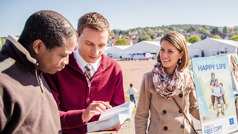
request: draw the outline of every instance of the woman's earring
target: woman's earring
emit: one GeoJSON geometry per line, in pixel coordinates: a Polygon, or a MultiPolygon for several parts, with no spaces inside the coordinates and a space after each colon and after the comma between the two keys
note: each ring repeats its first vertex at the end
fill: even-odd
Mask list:
{"type": "Polygon", "coordinates": [[[181,59],[179,59],[179,63],[181,64],[181,59]]]}

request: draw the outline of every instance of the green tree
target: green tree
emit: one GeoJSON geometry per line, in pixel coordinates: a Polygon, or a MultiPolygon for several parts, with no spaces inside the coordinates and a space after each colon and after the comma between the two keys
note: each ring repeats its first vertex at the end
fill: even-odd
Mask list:
{"type": "Polygon", "coordinates": [[[206,31],[203,27],[199,27],[198,30],[199,33],[202,34],[206,32],[206,31]]]}
{"type": "Polygon", "coordinates": [[[194,26],[190,26],[188,30],[186,31],[189,33],[194,32],[192,31],[197,31],[196,27],[194,26]]]}
{"type": "Polygon", "coordinates": [[[154,30],[153,30],[149,28],[147,31],[147,35],[150,35],[151,37],[155,36],[154,30]]]}
{"type": "Polygon", "coordinates": [[[171,31],[176,31],[176,30],[175,26],[170,26],[167,28],[171,31]]]}
{"type": "Polygon", "coordinates": [[[113,37],[115,36],[115,35],[114,31],[110,31],[110,34],[109,35],[113,37]]]}
{"type": "Polygon", "coordinates": [[[124,35],[125,33],[125,31],[124,30],[120,30],[119,33],[119,35],[124,35]]]}
{"type": "Polygon", "coordinates": [[[165,28],[164,31],[164,33],[166,33],[170,30],[166,28],[165,28]]]}
{"type": "Polygon", "coordinates": [[[142,29],[139,29],[137,30],[139,35],[142,35],[143,33],[142,29]]]}
{"type": "Polygon", "coordinates": [[[114,30],[114,33],[117,35],[119,35],[120,30],[119,29],[115,29],[117,30],[114,30]]]}
{"type": "Polygon", "coordinates": [[[147,35],[147,33],[144,29],[142,32],[142,35],[147,35]]]}
{"type": "Polygon", "coordinates": [[[188,37],[187,40],[189,43],[193,43],[197,42],[201,40],[198,36],[190,36],[192,37],[188,37]]]}
{"type": "Polygon", "coordinates": [[[223,33],[229,33],[229,29],[225,26],[223,29],[223,33]]]}
{"type": "Polygon", "coordinates": [[[0,44],[3,45],[4,45],[6,40],[5,41],[3,37],[0,37],[2,39],[0,41],[2,42],[0,44]]]}
{"type": "Polygon", "coordinates": [[[234,30],[237,31],[238,31],[238,26],[234,26],[234,30]]]}
{"type": "Polygon", "coordinates": [[[201,35],[202,33],[201,39],[204,39],[208,36],[210,36],[210,33],[207,33],[205,29],[203,27],[199,27],[198,31],[201,35]]]}
{"type": "Polygon", "coordinates": [[[207,29],[209,29],[208,26],[204,25],[203,24],[202,28],[207,29]]]}
{"type": "Polygon", "coordinates": [[[125,37],[124,37],[117,39],[117,41],[115,43],[115,45],[128,45],[128,43],[125,37]]]}
{"type": "Polygon", "coordinates": [[[218,27],[216,27],[212,29],[211,34],[218,34],[218,27]]]}
{"type": "Polygon", "coordinates": [[[145,41],[151,41],[152,40],[150,36],[145,36],[147,37],[139,38],[138,42],[145,41]]]}
{"type": "Polygon", "coordinates": [[[223,39],[218,35],[214,35],[213,38],[218,39],[223,39]]]}
{"type": "Polygon", "coordinates": [[[238,41],[238,35],[231,35],[233,36],[229,39],[236,41],[238,41]]]}

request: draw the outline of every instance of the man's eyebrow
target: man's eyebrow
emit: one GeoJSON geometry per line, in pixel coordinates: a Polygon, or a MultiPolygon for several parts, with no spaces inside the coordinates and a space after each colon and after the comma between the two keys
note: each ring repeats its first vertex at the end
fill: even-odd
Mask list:
{"type": "Polygon", "coordinates": [[[85,42],[88,42],[94,44],[94,43],[88,40],[85,40],[85,42]]]}

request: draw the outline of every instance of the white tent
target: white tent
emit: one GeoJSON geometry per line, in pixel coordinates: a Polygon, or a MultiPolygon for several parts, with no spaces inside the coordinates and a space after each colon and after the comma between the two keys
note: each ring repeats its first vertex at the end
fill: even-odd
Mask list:
{"type": "Polygon", "coordinates": [[[192,43],[187,42],[187,46],[190,46],[192,43]]]}
{"type": "Polygon", "coordinates": [[[211,38],[207,38],[203,40],[192,44],[188,46],[189,56],[190,58],[195,57],[206,57],[213,56],[221,54],[230,53],[235,53],[237,52],[238,42],[231,40],[215,39],[211,38]]]}
{"type": "Polygon", "coordinates": [[[128,48],[129,47],[131,46],[127,45],[118,46],[115,45],[111,47],[106,47],[105,52],[104,50],[104,54],[111,57],[112,58],[116,59],[122,57],[123,53],[122,55],[124,49],[128,48]]]}
{"type": "Polygon", "coordinates": [[[127,58],[140,59],[147,59],[154,56],[155,55],[156,55],[160,48],[160,43],[157,41],[142,41],[138,43],[133,45],[130,47],[126,48],[123,52],[123,58],[127,58]]]}
{"type": "Polygon", "coordinates": [[[157,41],[142,41],[138,43],[133,45],[130,47],[126,48],[123,52],[124,53],[130,54],[135,53],[157,53],[160,47],[160,43],[157,41]]]}

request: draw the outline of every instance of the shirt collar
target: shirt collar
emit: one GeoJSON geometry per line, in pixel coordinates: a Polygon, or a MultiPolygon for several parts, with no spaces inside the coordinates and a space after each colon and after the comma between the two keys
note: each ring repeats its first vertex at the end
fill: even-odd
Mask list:
{"type": "Polygon", "coordinates": [[[78,65],[82,70],[84,73],[85,69],[85,66],[88,64],[92,65],[92,66],[95,72],[99,67],[101,59],[101,55],[100,58],[94,63],[88,63],[80,56],[79,52],[79,48],[78,48],[73,52],[74,58],[75,58],[78,65]]]}

